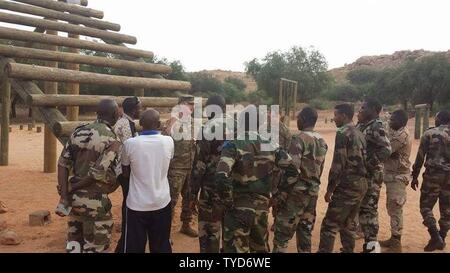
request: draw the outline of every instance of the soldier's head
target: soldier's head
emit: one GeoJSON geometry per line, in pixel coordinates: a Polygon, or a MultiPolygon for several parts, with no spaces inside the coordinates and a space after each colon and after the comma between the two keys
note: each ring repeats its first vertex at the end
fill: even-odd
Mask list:
{"type": "Polygon", "coordinates": [[[435,124],[437,127],[443,125],[450,125],[450,111],[448,110],[444,110],[437,113],[437,114],[435,118],[435,124]]]}
{"type": "Polygon", "coordinates": [[[214,95],[210,97],[209,97],[206,103],[206,112],[208,119],[213,119],[216,115],[217,114],[216,111],[220,110],[218,109],[219,107],[223,114],[224,113],[225,113],[226,108],[226,104],[225,100],[222,96],[218,95],[214,95]]]}
{"type": "Polygon", "coordinates": [[[134,119],[139,119],[141,112],[142,106],[141,102],[138,97],[129,97],[131,98],[126,98],[123,102],[122,106],[124,113],[134,119]]]}
{"type": "Polygon", "coordinates": [[[239,132],[246,132],[253,131],[257,132],[259,127],[259,113],[258,108],[254,105],[248,105],[243,111],[239,113],[238,120],[238,128],[239,132]]]}
{"type": "Polygon", "coordinates": [[[382,109],[382,107],[381,103],[377,100],[373,98],[367,98],[363,103],[360,110],[358,114],[358,121],[362,123],[365,123],[370,121],[378,117],[382,109]]]}
{"type": "Polygon", "coordinates": [[[179,97],[178,104],[179,105],[187,106],[192,113],[194,108],[195,103],[194,102],[194,97],[191,95],[182,95],[179,97]]]}
{"type": "Polygon", "coordinates": [[[316,124],[318,117],[317,111],[314,109],[310,107],[305,107],[298,113],[297,118],[297,126],[299,130],[303,130],[307,128],[314,128],[316,124]]]}
{"type": "Polygon", "coordinates": [[[353,107],[349,104],[340,104],[335,107],[334,116],[334,120],[338,128],[343,126],[346,124],[351,123],[353,119],[354,113],[353,107]]]}
{"type": "Polygon", "coordinates": [[[406,126],[408,121],[408,114],[406,111],[402,110],[397,110],[393,112],[390,117],[389,124],[390,128],[396,131],[406,126]]]}
{"type": "Polygon", "coordinates": [[[140,124],[142,127],[144,132],[145,131],[153,130],[157,130],[161,127],[160,116],[159,112],[152,108],[150,108],[142,113],[140,120],[140,124]]]}
{"type": "Polygon", "coordinates": [[[115,100],[109,99],[105,99],[101,100],[98,106],[97,115],[98,119],[100,119],[108,122],[111,126],[115,125],[119,117],[119,109],[118,105],[115,100]]]}

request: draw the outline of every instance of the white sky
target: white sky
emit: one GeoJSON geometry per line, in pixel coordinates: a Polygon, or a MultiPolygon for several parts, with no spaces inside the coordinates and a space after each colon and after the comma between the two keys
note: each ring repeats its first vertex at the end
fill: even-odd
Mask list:
{"type": "Polygon", "coordinates": [[[351,62],[364,55],[390,54],[398,50],[419,49],[441,51],[450,49],[450,37],[448,33],[450,25],[450,1],[440,0],[207,0],[89,0],[89,7],[105,11],[105,20],[121,24],[123,33],[134,35],[138,38],[138,43],[135,47],[154,51],[157,56],[163,56],[171,60],[180,59],[188,71],[195,71],[205,69],[216,69],[244,71],[244,62],[256,57],[264,57],[267,52],[275,50],[286,50],[295,45],[307,47],[314,46],[324,54],[329,63],[330,68],[338,67],[351,62]]]}

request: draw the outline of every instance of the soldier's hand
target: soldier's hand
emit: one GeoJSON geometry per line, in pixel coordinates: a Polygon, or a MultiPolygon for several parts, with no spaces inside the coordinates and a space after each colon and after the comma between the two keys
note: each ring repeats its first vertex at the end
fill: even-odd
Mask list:
{"type": "Polygon", "coordinates": [[[330,192],[327,192],[325,195],[325,201],[326,203],[330,203],[332,199],[332,195],[334,195],[330,192]]]}
{"type": "Polygon", "coordinates": [[[417,190],[419,186],[419,183],[418,179],[413,179],[412,184],[411,182],[411,187],[414,191],[418,191],[417,190]]]}

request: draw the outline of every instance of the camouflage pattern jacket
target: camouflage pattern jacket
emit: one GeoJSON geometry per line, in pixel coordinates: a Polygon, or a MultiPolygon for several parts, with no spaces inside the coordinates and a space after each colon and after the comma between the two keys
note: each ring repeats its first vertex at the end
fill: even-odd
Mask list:
{"type": "Polygon", "coordinates": [[[195,154],[195,140],[193,137],[193,128],[192,123],[184,123],[184,125],[182,120],[175,117],[173,117],[167,121],[164,127],[163,134],[169,136],[173,138],[175,133],[179,134],[183,134],[183,128],[187,128],[189,131],[189,135],[191,139],[174,140],[174,157],[170,164],[170,169],[189,170],[189,172],[192,168],[195,154]]]}
{"type": "Polygon", "coordinates": [[[439,171],[446,172],[450,172],[450,125],[442,125],[438,127],[431,128],[425,132],[421,139],[421,141],[418,152],[416,160],[414,165],[412,174],[414,179],[418,178],[421,169],[425,160],[425,167],[429,170],[439,171]]]}
{"type": "Polygon", "coordinates": [[[98,120],[93,123],[81,126],[74,131],[65,145],[58,162],[59,166],[68,168],[75,177],[80,178],[91,177],[98,182],[82,190],[94,193],[110,193],[116,190],[119,185],[116,179],[118,174],[116,171],[120,163],[120,157],[121,143],[117,138],[111,126],[106,121],[98,120]]]}
{"type": "Polygon", "coordinates": [[[206,122],[201,131],[202,136],[196,141],[196,151],[192,173],[192,179],[190,184],[191,200],[196,200],[200,190],[207,191],[211,195],[210,200],[218,200],[217,191],[214,181],[215,177],[216,169],[225,140],[234,135],[234,133],[236,126],[236,121],[231,117],[226,115],[222,115],[206,122]],[[222,140],[214,139],[207,136],[213,136],[215,132],[216,128],[223,128],[222,140]],[[227,124],[234,124],[233,127],[227,126],[227,124]]]}
{"type": "Polygon", "coordinates": [[[385,171],[386,173],[395,175],[410,174],[410,170],[411,166],[410,157],[412,146],[412,140],[409,133],[408,128],[404,127],[396,131],[390,128],[388,132],[388,137],[390,141],[392,149],[392,154],[385,164],[385,171]]]}
{"type": "Polygon", "coordinates": [[[341,183],[354,180],[358,180],[362,177],[367,177],[367,171],[366,141],[364,135],[359,130],[355,128],[353,124],[347,124],[337,129],[334,154],[332,165],[330,171],[327,192],[333,193],[338,185],[341,183]]]}
{"type": "Polygon", "coordinates": [[[229,141],[225,143],[219,161],[215,178],[221,200],[226,207],[233,206],[233,197],[237,194],[248,194],[256,197],[261,196],[265,198],[270,198],[271,188],[271,175],[275,166],[277,166],[284,171],[283,179],[283,183],[290,184],[296,183],[298,178],[298,171],[292,163],[292,159],[286,152],[281,149],[273,151],[262,151],[260,146],[264,143],[267,144],[270,142],[263,140],[256,132],[246,132],[244,140],[239,140],[229,141]]]}
{"type": "Polygon", "coordinates": [[[289,155],[292,157],[293,162],[299,173],[299,179],[292,189],[283,189],[284,185],[279,185],[279,189],[288,192],[291,190],[299,190],[303,191],[308,190],[312,196],[317,196],[319,191],[321,177],[323,172],[325,159],[328,147],[321,135],[317,132],[305,130],[300,132],[292,137],[290,142],[290,146],[288,150],[289,155]]]}
{"type": "Polygon", "coordinates": [[[374,178],[374,182],[378,184],[382,183],[383,179],[384,166],[384,162],[391,156],[392,150],[390,142],[387,136],[386,130],[381,119],[377,118],[365,124],[358,124],[358,128],[365,136],[366,141],[367,145],[367,164],[370,175],[374,178]]]}

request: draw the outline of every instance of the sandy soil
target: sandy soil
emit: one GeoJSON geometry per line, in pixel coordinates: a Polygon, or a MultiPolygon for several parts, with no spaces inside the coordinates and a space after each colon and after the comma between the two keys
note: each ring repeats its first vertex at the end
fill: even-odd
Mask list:
{"type": "MultiPolygon", "coordinates": [[[[20,131],[18,125],[14,125],[11,136],[10,149],[10,167],[0,167],[0,199],[9,207],[9,212],[0,216],[7,221],[10,228],[18,233],[23,239],[22,245],[14,246],[0,246],[0,252],[65,252],[66,220],[57,216],[53,212],[58,201],[56,189],[56,174],[42,174],[43,158],[43,134],[26,131],[26,125],[24,131],[20,131]],[[29,227],[28,222],[28,214],[37,210],[48,210],[52,212],[52,223],[45,227],[29,227]]],[[[419,194],[408,188],[408,202],[405,208],[404,217],[405,225],[404,229],[403,252],[423,252],[423,246],[428,242],[428,235],[421,218],[419,211],[419,194]]],[[[325,138],[330,148],[327,158],[325,173],[322,181],[327,181],[327,176],[331,161],[334,144],[335,128],[334,124],[324,122],[325,118],[329,120],[332,116],[331,112],[321,112],[318,130],[325,138]]],[[[198,240],[186,237],[178,232],[180,224],[177,220],[173,227],[173,232],[174,252],[199,252],[198,240]]],[[[313,234],[313,251],[317,251],[319,240],[320,225],[325,214],[327,206],[323,199],[326,184],[322,184],[320,199],[317,210],[318,217],[313,234]]],[[[379,236],[380,240],[390,237],[389,222],[385,207],[385,192],[383,188],[380,203],[380,231],[379,236]]],[[[114,205],[113,210],[114,218],[119,224],[120,214],[121,194],[119,190],[110,196],[114,205]]],[[[115,247],[119,235],[115,228],[113,236],[113,247],[115,247]]],[[[414,141],[413,153],[412,158],[416,155],[418,142],[414,141]]],[[[290,245],[290,252],[296,252],[294,239],[290,245]]],[[[362,241],[359,239],[356,251],[360,251],[362,247],[362,241]]],[[[340,245],[338,239],[334,250],[339,251],[340,245]]],[[[410,120],[410,129],[412,133],[414,121],[410,120]]],[[[292,129],[294,129],[294,122],[291,122],[292,129]]],[[[58,153],[62,150],[59,144],[58,153]]],[[[443,252],[450,252],[448,248],[443,252]]]]}

